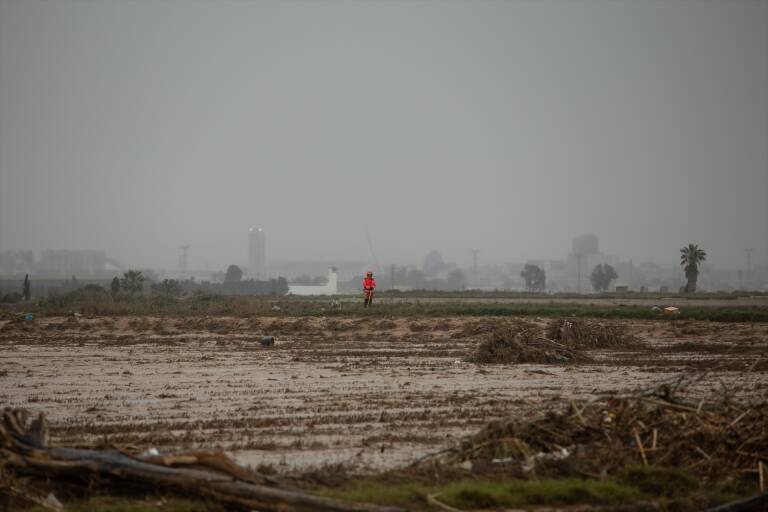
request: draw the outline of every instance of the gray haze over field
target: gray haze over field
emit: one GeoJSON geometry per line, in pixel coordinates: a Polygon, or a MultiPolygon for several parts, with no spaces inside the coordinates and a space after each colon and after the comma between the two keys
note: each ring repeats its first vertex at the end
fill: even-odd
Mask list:
{"type": "Polygon", "coordinates": [[[247,228],[257,224],[267,230],[269,259],[370,259],[363,227],[367,223],[379,261],[419,263],[428,250],[438,248],[447,260],[469,266],[476,247],[483,263],[566,257],[572,236],[585,232],[598,234],[604,253],[674,265],[684,242],[700,243],[715,266],[743,267],[745,246],[755,248],[754,263],[768,261],[768,2],[764,1],[318,2],[66,1],[0,0],[0,249],[97,248],[130,265],[175,268],[181,244],[191,244],[189,267],[217,267],[246,261],[247,228]]]}

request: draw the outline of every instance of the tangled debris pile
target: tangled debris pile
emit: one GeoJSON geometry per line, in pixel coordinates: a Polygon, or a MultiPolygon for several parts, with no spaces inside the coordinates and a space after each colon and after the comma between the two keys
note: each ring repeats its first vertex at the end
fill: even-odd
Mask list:
{"type": "Polygon", "coordinates": [[[547,337],[570,347],[577,349],[616,347],[628,344],[636,340],[624,330],[614,325],[608,325],[593,321],[569,319],[562,319],[550,322],[546,329],[547,337]]]}
{"type": "Polygon", "coordinates": [[[599,348],[620,346],[633,342],[634,338],[626,334],[617,327],[589,321],[564,319],[551,321],[545,328],[531,322],[518,322],[511,325],[498,326],[488,334],[467,360],[482,364],[513,364],[528,363],[559,364],[589,360],[586,350],[599,348]]]}
{"type": "Polygon", "coordinates": [[[628,397],[604,397],[578,404],[573,402],[563,410],[532,419],[512,418],[491,423],[436,460],[451,465],[470,463],[473,469],[494,468],[522,476],[545,473],[564,474],[609,475],[633,465],[664,467],[691,470],[709,481],[740,478],[746,474],[762,472],[768,459],[768,403],[752,404],[737,404],[727,401],[705,407],[703,402],[696,405],[676,402],[656,396],[639,395],[628,397]]]}
{"type": "Polygon", "coordinates": [[[537,326],[530,324],[519,324],[512,326],[501,327],[490,333],[469,357],[470,362],[485,364],[493,363],[500,364],[511,364],[532,363],[555,364],[571,362],[578,358],[585,359],[576,352],[562,344],[540,336],[540,330],[537,326]]]}
{"type": "Polygon", "coordinates": [[[7,510],[24,503],[35,503],[48,510],[62,510],[61,498],[86,494],[94,489],[124,491],[128,488],[150,491],[183,493],[187,496],[215,499],[223,505],[239,510],[258,510],[266,512],[288,512],[311,511],[334,512],[397,512],[401,509],[358,503],[350,503],[312,496],[280,487],[275,480],[238,466],[222,452],[193,452],[170,455],[151,454],[146,456],[133,456],[115,449],[104,450],[48,447],[48,425],[43,415],[30,422],[26,410],[5,408],[0,419],[0,508],[7,510]]]}

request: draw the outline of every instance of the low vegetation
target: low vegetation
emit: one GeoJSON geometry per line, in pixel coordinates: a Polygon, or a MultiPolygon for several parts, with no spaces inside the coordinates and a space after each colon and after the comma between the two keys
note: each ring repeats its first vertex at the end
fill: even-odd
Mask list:
{"type": "Polygon", "coordinates": [[[620,509],[630,504],[648,504],[648,510],[675,510],[680,512],[698,510],[736,500],[744,496],[744,491],[735,486],[700,486],[693,475],[670,469],[632,467],[615,476],[602,479],[578,478],[573,477],[526,480],[502,478],[467,478],[445,483],[421,481],[405,476],[391,480],[372,479],[346,483],[339,487],[316,490],[324,496],[352,501],[392,505],[412,510],[441,510],[440,504],[464,510],[572,506],[585,504],[620,509]]]}
{"type": "Polygon", "coordinates": [[[617,305],[612,301],[589,303],[558,302],[556,298],[547,303],[496,302],[464,300],[423,300],[419,298],[405,298],[380,296],[373,308],[363,309],[358,297],[344,297],[333,301],[329,298],[267,297],[210,295],[201,293],[183,297],[164,294],[114,296],[104,290],[85,287],[65,295],[39,299],[33,302],[4,305],[4,312],[28,312],[45,315],[64,315],[74,313],[98,315],[220,315],[243,316],[367,316],[380,317],[405,316],[438,317],[461,316],[525,316],[624,319],[690,319],[726,322],[745,322],[768,321],[768,308],[755,306],[682,306],[680,316],[667,317],[645,305],[617,305]]]}
{"type": "MultiPolygon", "coordinates": [[[[699,486],[694,476],[675,470],[632,467],[615,477],[603,479],[573,478],[525,480],[512,479],[466,478],[447,483],[436,483],[406,475],[386,475],[381,478],[349,480],[336,487],[317,487],[312,491],[317,495],[349,501],[402,507],[408,510],[442,510],[441,504],[464,510],[571,506],[587,504],[604,507],[600,510],[620,509],[631,503],[639,504],[646,503],[649,510],[695,511],[734,501],[744,496],[744,490],[734,486],[699,486]]],[[[85,500],[68,502],[63,512],[210,512],[224,510],[221,504],[169,496],[122,496],[95,496],[85,500]]],[[[24,512],[45,512],[41,506],[24,509],[24,512]]]]}

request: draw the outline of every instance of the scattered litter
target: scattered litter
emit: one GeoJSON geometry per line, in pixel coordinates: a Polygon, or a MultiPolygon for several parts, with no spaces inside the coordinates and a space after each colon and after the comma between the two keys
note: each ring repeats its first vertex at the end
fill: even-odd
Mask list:
{"type": "Polygon", "coordinates": [[[49,493],[44,501],[44,506],[50,510],[59,511],[64,510],[64,506],[56,497],[53,493],[49,493]]]}
{"type": "Polygon", "coordinates": [[[160,451],[156,450],[158,449],[153,447],[146,450],[142,453],[142,456],[148,457],[149,456],[158,456],[160,451]]]}
{"type": "Polygon", "coordinates": [[[669,316],[679,315],[680,313],[680,309],[676,307],[670,306],[669,307],[665,307],[663,310],[663,314],[669,316]]]}
{"type": "Polygon", "coordinates": [[[537,463],[539,464],[551,461],[561,461],[566,459],[572,454],[572,449],[563,447],[558,450],[556,449],[551,452],[540,452],[527,459],[526,461],[522,463],[521,468],[525,473],[531,473],[536,467],[537,463]]]}
{"type": "Polygon", "coordinates": [[[279,311],[281,310],[280,306],[276,305],[273,305],[271,309],[273,310],[271,311],[279,311]]]}
{"type": "Polygon", "coordinates": [[[33,321],[34,319],[34,315],[30,313],[28,314],[26,314],[24,318],[26,322],[27,321],[33,321]]]}
{"type": "Polygon", "coordinates": [[[274,346],[275,342],[275,340],[273,336],[263,336],[260,340],[260,344],[265,347],[269,347],[274,346]]]}

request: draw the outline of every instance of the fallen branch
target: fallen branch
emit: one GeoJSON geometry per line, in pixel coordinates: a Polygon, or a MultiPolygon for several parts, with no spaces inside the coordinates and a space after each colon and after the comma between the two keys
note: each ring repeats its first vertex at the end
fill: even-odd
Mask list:
{"type": "Polygon", "coordinates": [[[276,487],[276,482],[261,475],[253,474],[238,466],[221,452],[201,452],[165,457],[134,457],[115,450],[103,450],[48,447],[48,424],[42,414],[27,426],[28,413],[23,410],[4,409],[0,423],[0,462],[7,470],[16,474],[37,477],[40,481],[62,479],[82,482],[86,486],[97,478],[115,486],[128,482],[150,489],[180,492],[219,500],[226,503],[264,512],[295,512],[306,511],[329,512],[399,512],[398,508],[345,502],[312,496],[300,492],[276,487]]]}
{"type": "Polygon", "coordinates": [[[438,494],[427,494],[427,502],[432,505],[437,507],[447,512],[465,512],[460,509],[455,508],[448,505],[437,499],[438,494]]]}

